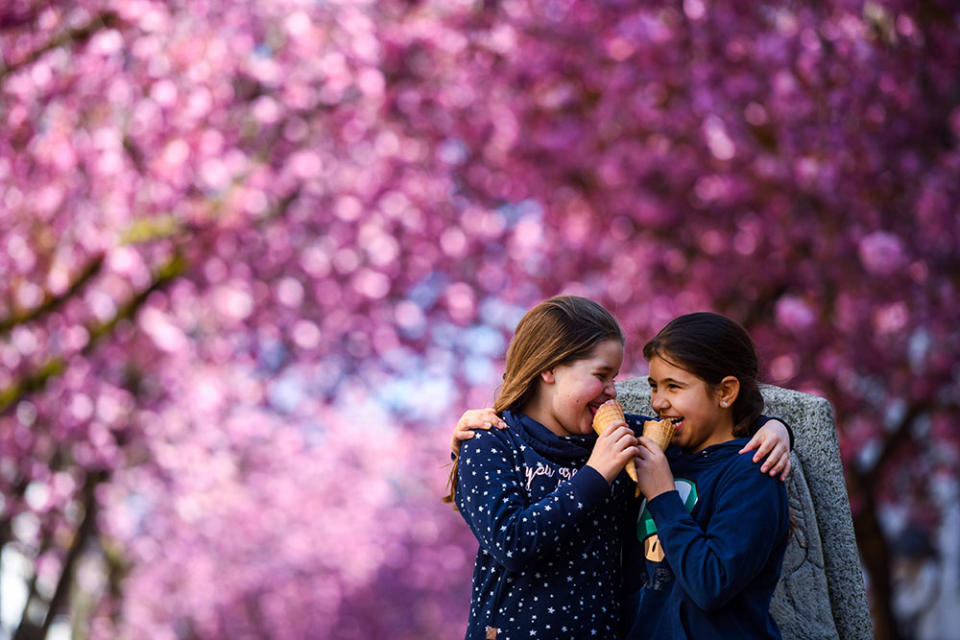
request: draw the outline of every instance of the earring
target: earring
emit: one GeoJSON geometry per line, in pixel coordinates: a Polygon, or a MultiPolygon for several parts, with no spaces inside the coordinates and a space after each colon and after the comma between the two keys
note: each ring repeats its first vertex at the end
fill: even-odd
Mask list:
{"type": "Polygon", "coordinates": [[[728,404],[727,401],[722,401],[721,404],[722,407],[727,407],[728,404]]]}

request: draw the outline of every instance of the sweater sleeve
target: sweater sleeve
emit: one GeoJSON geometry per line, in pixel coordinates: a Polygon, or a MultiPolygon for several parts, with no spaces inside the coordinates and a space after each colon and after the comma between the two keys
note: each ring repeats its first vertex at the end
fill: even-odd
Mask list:
{"type": "Polygon", "coordinates": [[[716,504],[705,528],[701,527],[685,509],[677,491],[666,492],[649,501],[648,506],[656,524],[659,539],[668,561],[682,589],[702,609],[712,611],[722,607],[747,586],[763,568],[780,540],[786,533],[788,520],[786,490],[779,480],[757,473],[748,455],[745,460],[742,455],[720,482],[716,504]]]}
{"type": "Polygon", "coordinates": [[[575,525],[589,517],[592,511],[610,495],[610,486],[600,473],[588,466],[583,467],[568,480],[559,483],[555,490],[536,503],[530,504],[524,478],[515,461],[516,452],[507,435],[493,431],[477,433],[475,437],[463,443],[458,468],[456,503],[460,512],[478,540],[481,548],[492,555],[496,561],[507,569],[519,571],[555,550],[557,543],[575,534],[575,525]]]}

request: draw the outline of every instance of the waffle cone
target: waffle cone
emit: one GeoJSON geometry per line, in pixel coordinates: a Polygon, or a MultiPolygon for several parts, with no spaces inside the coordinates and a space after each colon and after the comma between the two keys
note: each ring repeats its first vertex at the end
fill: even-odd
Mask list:
{"type": "Polygon", "coordinates": [[[624,412],[621,405],[615,400],[608,400],[599,407],[593,418],[593,429],[598,435],[603,433],[608,427],[625,422],[624,412]]]}
{"type": "MultiPolygon", "coordinates": [[[[598,435],[603,433],[608,427],[625,423],[625,418],[623,408],[617,400],[612,399],[603,403],[598,409],[594,416],[592,425],[594,430],[598,435]]],[[[636,483],[638,478],[634,461],[631,459],[625,466],[628,476],[636,483]]]]}
{"type": "Polygon", "coordinates": [[[662,450],[666,450],[670,443],[676,430],[675,424],[667,420],[648,420],[644,422],[643,432],[643,436],[652,440],[658,444],[662,450]]]}

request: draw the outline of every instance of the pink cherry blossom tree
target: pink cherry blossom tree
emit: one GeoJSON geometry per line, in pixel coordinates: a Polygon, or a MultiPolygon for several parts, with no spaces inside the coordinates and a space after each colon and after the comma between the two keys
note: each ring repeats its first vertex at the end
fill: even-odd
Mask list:
{"type": "Polygon", "coordinates": [[[65,6],[25,1],[0,6],[0,541],[4,571],[22,576],[13,638],[41,637],[64,617],[92,638],[355,638],[457,636],[464,628],[474,541],[456,515],[441,504],[448,430],[462,407],[490,404],[508,336],[524,308],[560,290],[592,296],[614,310],[628,332],[628,371],[640,373],[642,341],[678,312],[712,308],[744,321],[761,347],[768,381],[826,395],[836,410],[854,516],[881,637],[897,637],[890,602],[890,546],[878,514],[893,505],[929,525],[938,518],[930,487],[957,467],[956,352],[958,152],[958,11],[949,3],[732,3],[525,2],[371,2],[86,0],[65,6]]]}

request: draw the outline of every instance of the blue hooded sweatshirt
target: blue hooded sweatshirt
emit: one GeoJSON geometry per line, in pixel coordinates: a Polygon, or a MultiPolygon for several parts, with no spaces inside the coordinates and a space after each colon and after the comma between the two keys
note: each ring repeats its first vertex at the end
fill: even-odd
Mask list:
{"type": "Polygon", "coordinates": [[[506,411],[502,415],[510,428],[502,430],[477,431],[473,438],[462,443],[459,463],[456,505],[479,542],[473,579],[467,640],[481,640],[491,637],[501,640],[616,638],[619,627],[620,555],[627,514],[637,511],[629,508],[635,485],[622,472],[611,486],[594,468],[585,466],[597,437],[593,435],[558,437],[540,423],[522,414],[506,411]]]}
{"type": "Polygon", "coordinates": [[[738,454],[749,438],[739,438],[689,454],[674,446],[666,451],[677,489],[660,495],[642,505],[635,536],[630,536],[624,548],[624,619],[627,640],[707,638],[780,638],[779,630],[769,611],[770,600],[778,580],[789,531],[788,501],[784,482],[760,472],[752,460],[752,453],[738,454]]]}

